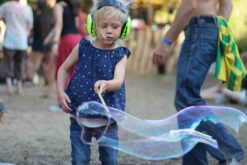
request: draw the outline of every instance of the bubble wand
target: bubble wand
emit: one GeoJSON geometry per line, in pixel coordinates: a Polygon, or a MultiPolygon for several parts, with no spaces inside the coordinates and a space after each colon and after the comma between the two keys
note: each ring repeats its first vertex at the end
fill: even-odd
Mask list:
{"type": "Polygon", "coordinates": [[[105,135],[111,122],[110,119],[110,113],[109,109],[106,104],[102,95],[98,89],[97,88],[96,92],[104,109],[107,114],[107,121],[102,122],[102,119],[95,119],[97,118],[89,119],[81,118],[78,112],[76,115],[76,119],[77,123],[81,126],[82,129],[81,134],[81,138],[82,142],[89,145],[98,144],[103,136],[105,135]],[[96,141],[91,142],[85,141],[83,137],[84,133],[84,128],[85,126],[89,126],[88,127],[97,129],[97,128],[105,126],[103,127],[105,127],[100,136],[100,137],[95,140],[96,141]],[[93,122],[97,122],[98,125],[97,126],[89,125],[93,122]]]}

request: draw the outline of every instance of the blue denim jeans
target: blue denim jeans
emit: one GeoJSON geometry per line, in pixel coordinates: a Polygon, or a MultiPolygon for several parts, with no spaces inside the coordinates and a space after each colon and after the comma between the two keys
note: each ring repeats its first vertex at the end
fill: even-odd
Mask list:
{"type": "MultiPolygon", "coordinates": [[[[199,105],[205,105],[205,101],[201,98],[200,93],[201,88],[209,69],[211,64],[215,61],[217,52],[218,38],[218,34],[217,21],[216,17],[193,17],[188,25],[185,29],[185,40],[183,44],[178,62],[177,70],[176,91],[174,100],[177,111],[190,106],[199,105]]],[[[212,123],[202,123],[198,126],[197,130],[208,134],[212,136],[217,140],[219,144],[225,145],[227,151],[233,155],[238,159],[243,159],[243,151],[241,147],[234,138],[227,130],[223,125],[218,124],[217,126],[212,123]]],[[[206,154],[206,150],[214,157],[219,160],[219,163],[223,163],[227,160],[222,153],[218,150],[207,145],[199,143],[188,153],[184,155],[183,160],[184,165],[208,165],[206,154]]],[[[180,128],[183,127],[180,123],[180,128]]]]}
{"type": "MultiPolygon", "coordinates": [[[[91,154],[90,145],[83,143],[81,139],[81,134],[82,130],[80,126],[78,124],[75,119],[71,118],[70,117],[71,122],[70,129],[70,137],[72,150],[71,154],[72,158],[72,165],[89,165],[90,161],[91,154]]],[[[102,165],[117,165],[118,151],[114,149],[107,147],[99,146],[99,161],[100,159],[102,165]]],[[[103,127],[99,128],[96,128],[100,130],[95,131],[95,129],[85,127],[83,137],[85,141],[91,142],[92,137],[99,138],[101,134],[101,133],[104,129],[103,127]]],[[[105,136],[118,140],[118,130],[117,125],[116,123],[112,123],[108,128],[108,130],[105,136]]]]}

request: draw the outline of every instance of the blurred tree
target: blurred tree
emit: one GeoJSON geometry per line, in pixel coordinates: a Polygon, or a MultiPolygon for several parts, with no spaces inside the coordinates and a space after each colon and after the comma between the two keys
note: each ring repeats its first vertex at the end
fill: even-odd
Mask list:
{"type": "MultiPolygon", "coordinates": [[[[36,3],[37,0],[27,0],[28,4],[32,4],[36,3]]],[[[0,4],[1,4],[7,1],[11,1],[9,0],[0,0],[0,4]]]]}
{"type": "Polygon", "coordinates": [[[5,2],[9,0],[0,0],[0,4],[4,3],[5,2]]]}
{"type": "Polygon", "coordinates": [[[247,51],[247,14],[246,5],[247,7],[247,1],[245,0],[234,0],[233,2],[234,6],[232,14],[229,21],[232,32],[236,40],[240,51],[247,51]]]}

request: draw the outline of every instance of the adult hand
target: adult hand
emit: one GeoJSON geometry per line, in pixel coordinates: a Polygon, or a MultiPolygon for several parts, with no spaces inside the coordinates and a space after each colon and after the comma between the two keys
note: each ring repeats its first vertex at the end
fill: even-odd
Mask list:
{"type": "Polygon", "coordinates": [[[57,56],[58,55],[58,51],[59,47],[58,43],[54,43],[51,48],[51,53],[53,56],[57,56]]]}
{"type": "Polygon", "coordinates": [[[53,38],[54,40],[54,34],[52,30],[51,32],[49,32],[47,36],[45,38],[43,42],[44,45],[48,45],[48,44],[52,43],[53,38]]]}
{"type": "Polygon", "coordinates": [[[170,46],[169,46],[161,41],[156,47],[153,53],[153,55],[152,60],[153,64],[160,65],[165,63],[166,61],[166,59],[170,53],[170,46]]]}
{"type": "Polygon", "coordinates": [[[61,94],[59,91],[58,96],[58,100],[59,104],[65,113],[70,113],[73,111],[70,107],[69,109],[68,103],[71,103],[71,101],[67,94],[65,92],[61,92],[61,94]]]}

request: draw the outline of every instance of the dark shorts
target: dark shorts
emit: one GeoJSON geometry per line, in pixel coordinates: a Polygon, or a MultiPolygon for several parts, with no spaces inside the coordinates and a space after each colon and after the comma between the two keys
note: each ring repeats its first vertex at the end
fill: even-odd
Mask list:
{"type": "Polygon", "coordinates": [[[3,76],[7,78],[8,77],[12,78],[16,78],[18,80],[24,80],[26,77],[26,73],[27,67],[26,62],[27,58],[26,57],[27,53],[26,50],[16,50],[5,48],[3,48],[3,55],[4,53],[3,62],[3,76]]]}

